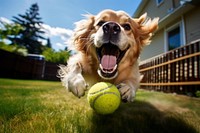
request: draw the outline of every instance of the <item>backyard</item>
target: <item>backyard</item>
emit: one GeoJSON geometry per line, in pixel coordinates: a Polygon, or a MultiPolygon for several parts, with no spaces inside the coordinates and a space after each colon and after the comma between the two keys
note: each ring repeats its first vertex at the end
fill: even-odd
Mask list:
{"type": "Polygon", "coordinates": [[[98,115],[90,108],[87,102],[86,96],[80,99],[67,92],[62,86],[60,82],[32,80],[1,79],[0,79],[0,132],[8,133],[9,132],[15,133],[22,132],[37,133],[46,132],[50,133],[55,132],[80,133],[101,133],[110,132],[127,133],[131,132],[142,133],[163,133],[182,132],[180,133],[188,132],[193,133],[200,132],[200,99],[186,96],[159,92],[148,91],[140,89],[137,93],[136,100],[132,103],[122,103],[116,112],[110,115],[98,115]]]}

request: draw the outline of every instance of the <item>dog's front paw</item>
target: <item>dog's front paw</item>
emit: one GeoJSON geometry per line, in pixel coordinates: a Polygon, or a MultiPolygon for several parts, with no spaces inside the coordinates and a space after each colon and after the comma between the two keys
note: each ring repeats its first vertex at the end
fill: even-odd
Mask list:
{"type": "Polygon", "coordinates": [[[78,74],[74,75],[75,76],[69,78],[68,81],[68,90],[70,91],[76,96],[80,98],[80,97],[85,95],[85,91],[87,90],[87,85],[82,75],[81,74],[78,74]]]}
{"type": "Polygon", "coordinates": [[[122,101],[125,102],[133,102],[135,97],[135,89],[130,86],[129,85],[124,83],[119,83],[121,84],[117,85],[118,90],[119,89],[121,96],[122,101]]]}

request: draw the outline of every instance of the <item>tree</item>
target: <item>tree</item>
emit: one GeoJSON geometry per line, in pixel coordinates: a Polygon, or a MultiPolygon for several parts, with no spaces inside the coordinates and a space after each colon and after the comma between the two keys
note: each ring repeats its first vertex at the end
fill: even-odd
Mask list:
{"type": "Polygon", "coordinates": [[[21,25],[23,28],[24,29],[20,30],[19,34],[12,38],[8,38],[12,41],[13,44],[17,44],[21,46],[25,46],[27,49],[29,53],[37,54],[41,54],[43,50],[43,46],[41,41],[38,41],[43,39],[47,40],[41,35],[45,32],[41,30],[41,24],[43,24],[40,17],[39,16],[39,8],[37,4],[37,3],[31,5],[30,9],[27,10],[24,15],[19,14],[18,17],[12,17],[14,18],[13,21],[17,24],[21,25]]]}
{"type": "Polygon", "coordinates": [[[0,21],[0,41],[3,41],[4,39],[8,39],[8,38],[13,36],[17,36],[19,33],[23,28],[18,24],[12,24],[14,23],[10,24],[0,21]]]}
{"type": "Polygon", "coordinates": [[[12,45],[8,45],[9,43],[7,39],[10,37],[12,37],[18,35],[19,31],[23,28],[18,24],[10,24],[0,21],[0,49],[6,50],[7,51],[12,52],[25,56],[27,55],[27,49],[23,48],[25,47],[18,46],[14,44],[12,45]]]}
{"type": "Polygon", "coordinates": [[[47,41],[46,47],[51,48],[52,48],[52,44],[51,43],[50,38],[48,38],[47,41]]]}

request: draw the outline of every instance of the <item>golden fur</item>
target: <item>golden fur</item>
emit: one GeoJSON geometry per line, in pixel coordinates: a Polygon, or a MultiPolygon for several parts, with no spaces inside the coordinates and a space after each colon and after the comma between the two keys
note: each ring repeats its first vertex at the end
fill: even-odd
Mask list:
{"type": "Polygon", "coordinates": [[[152,21],[149,17],[147,20],[147,13],[143,14],[141,17],[132,19],[129,15],[122,11],[105,10],[96,15],[87,15],[85,19],[80,21],[76,23],[76,27],[74,31],[74,35],[72,37],[72,41],[78,53],[74,55],[69,59],[67,66],[60,66],[59,74],[64,86],[75,95],[79,97],[83,96],[87,90],[88,84],[90,86],[97,82],[104,81],[110,82],[118,86],[123,101],[133,101],[137,88],[139,87],[140,77],[137,60],[143,47],[144,46],[150,43],[150,39],[153,33],[158,27],[158,18],[154,18],[152,21]],[[102,44],[104,36],[104,30],[101,26],[107,25],[116,25],[120,33],[117,37],[118,41],[115,45],[122,51],[128,50],[125,53],[125,54],[121,60],[117,65],[117,71],[115,75],[107,78],[103,76],[97,72],[100,68],[100,62],[97,55],[96,48],[100,47],[104,44],[102,44]],[[106,24],[110,22],[111,24],[106,24]]]}

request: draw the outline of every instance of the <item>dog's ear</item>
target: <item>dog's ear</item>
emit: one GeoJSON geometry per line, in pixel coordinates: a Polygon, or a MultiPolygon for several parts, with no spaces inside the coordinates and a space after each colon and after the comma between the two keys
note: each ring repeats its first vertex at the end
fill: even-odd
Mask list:
{"type": "Polygon", "coordinates": [[[139,24],[141,24],[145,21],[147,17],[147,13],[144,13],[144,14],[139,17],[140,18],[134,19],[133,20],[139,24]]]}
{"type": "Polygon", "coordinates": [[[151,42],[150,39],[154,31],[156,31],[158,28],[158,23],[159,19],[158,17],[153,19],[147,17],[147,13],[144,13],[142,16],[136,19],[134,19],[132,20],[136,23],[137,27],[136,25],[136,31],[135,36],[136,34],[136,40],[138,44],[139,42],[141,46],[147,45],[151,42]]]}
{"type": "Polygon", "coordinates": [[[73,42],[75,46],[78,51],[86,52],[87,48],[87,43],[88,43],[90,39],[89,37],[93,28],[94,20],[94,16],[92,15],[84,15],[86,19],[84,19],[80,21],[75,23],[75,27],[76,25],[73,36],[72,37],[72,44],[73,42]]]}

